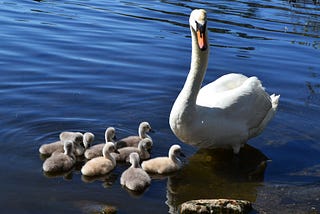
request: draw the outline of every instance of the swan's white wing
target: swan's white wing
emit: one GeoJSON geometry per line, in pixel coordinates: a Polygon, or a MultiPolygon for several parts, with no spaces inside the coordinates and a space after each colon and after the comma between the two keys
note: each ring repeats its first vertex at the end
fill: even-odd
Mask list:
{"type": "Polygon", "coordinates": [[[199,92],[197,97],[196,104],[201,106],[212,107],[218,107],[221,105],[221,101],[224,101],[218,96],[224,95],[224,93],[234,89],[238,88],[243,85],[243,83],[249,78],[241,74],[230,73],[232,74],[227,74],[208,84],[202,87],[199,92]]]}
{"type": "Polygon", "coordinates": [[[248,131],[257,128],[266,116],[272,107],[270,96],[266,93],[259,80],[255,77],[248,78],[242,75],[230,74],[225,78],[223,78],[223,81],[219,81],[219,84],[215,83],[216,81],[209,84],[202,88],[199,93],[197,99],[197,105],[212,108],[218,108],[223,110],[224,114],[223,118],[228,121],[242,124],[247,127],[248,131]]]}

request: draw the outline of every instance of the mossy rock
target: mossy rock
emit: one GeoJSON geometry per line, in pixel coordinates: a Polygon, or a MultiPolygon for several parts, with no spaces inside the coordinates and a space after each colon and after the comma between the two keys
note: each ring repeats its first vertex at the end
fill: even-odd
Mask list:
{"type": "Polygon", "coordinates": [[[202,199],[198,200],[194,200],[188,201],[180,205],[180,213],[183,214],[210,214],[214,213],[225,214],[244,214],[248,213],[252,210],[252,206],[251,202],[244,200],[222,199],[202,199]]]}

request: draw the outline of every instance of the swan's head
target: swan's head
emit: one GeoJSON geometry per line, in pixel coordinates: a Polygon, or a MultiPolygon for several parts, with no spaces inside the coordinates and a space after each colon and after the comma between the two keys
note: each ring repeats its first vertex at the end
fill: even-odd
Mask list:
{"type": "Polygon", "coordinates": [[[114,127],[108,127],[105,132],[105,141],[107,142],[111,142],[115,140],[116,140],[116,135],[115,131],[116,132],[114,127]]]}
{"type": "Polygon", "coordinates": [[[207,35],[207,15],[205,10],[201,9],[196,9],[192,11],[190,15],[189,22],[191,30],[196,34],[198,46],[200,50],[204,51],[208,48],[207,35]]]}

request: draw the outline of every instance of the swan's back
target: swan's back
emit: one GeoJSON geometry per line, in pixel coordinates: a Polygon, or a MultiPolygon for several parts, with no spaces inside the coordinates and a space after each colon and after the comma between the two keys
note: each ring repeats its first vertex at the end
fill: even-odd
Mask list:
{"type": "MultiPolygon", "coordinates": [[[[268,122],[273,116],[277,108],[279,97],[274,95],[270,96],[266,93],[260,81],[257,77],[251,77],[249,78],[241,74],[228,74],[203,87],[200,91],[197,98],[197,105],[205,108],[218,109],[215,111],[207,111],[205,117],[212,117],[212,119],[207,125],[207,130],[217,130],[221,133],[234,130],[239,130],[239,140],[241,135],[245,135],[245,141],[250,138],[259,134],[264,128],[268,122]],[[216,128],[217,126],[221,126],[223,124],[227,124],[224,131],[216,128]]],[[[218,140],[228,140],[226,135],[223,139],[218,140]]]]}

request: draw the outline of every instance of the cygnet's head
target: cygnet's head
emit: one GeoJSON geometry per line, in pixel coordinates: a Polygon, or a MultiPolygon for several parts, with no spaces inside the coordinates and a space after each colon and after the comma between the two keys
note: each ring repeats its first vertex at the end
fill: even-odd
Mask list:
{"type": "Polygon", "coordinates": [[[137,147],[141,148],[141,147],[147,150],[151,149],[153,144],[153,141],[149,138],[145,138],[143,139],[139,142],[139,146],[137,147]]]}
{"type": "Polygon", "coordinates": [[[67,141],[64,141],[64,154],[69,155],[72,153],[73,149],[73,141],[69,140],[65,140],[67,141]]]}
{"type": "Polygon", "coordinates": [[[172,145],[169,150],[169,157],[173,157],[184,156],[182,157],[186,156],[182,153],[181,147],[179,145],[175,144],[176,145],[172,145]]]}
{"type": "Polygon", "coordinates": [[[106,142],[111,142],[115,140],[116,140],[116,136],[115,129],[114,127],[108,127],[105,132],[105,138],[106,142]]]}
{"type": "Polygon", "coordinates": [[[129,156],[129,161],[133,167],[138,167],[139,165],[140,160],[139,156],[137,152],[132,152],[129,156]]]}
{"type": "Polygon", "coordinates": [[[83,134],[79,132],[75,132],[65,131],[60,133],[59,137],[61,141],[71,140],[75,143],[77,144],[81,144],[83,141],[83,134]]]}
{"type": "Polygon", "coordinates": [[[208,46],[207,35],[207,15],[205,10],[201,9],[196,9],[192,11],[190,15],[189,22],[191,30],[196,34],[197,41],[199,49],[203,51],[207,50],[208,46]]]}
{"type": "Polygon", "coordinates": [[[116,148],[113,142],[108,142],[104,145],[103,150],[102,152],[104,157],[105,157],[109,154],[113,152],[118,153],[119,153],[117,149],[116,151],[116,148]]]}
{"type": "Polygon", "coordinates": [[[83,143],[85,148],[89,148],[90,147],[92,142],[93,142],[95,137],[93,133],[89,132],[85,132],[87,133],[84,133],[83,138],[83,143]]]}
{"type": "Polygon", "coordinates": [[[147,122],[141,122],[139,126],[139,134],[141,130],[143,133],[149,132],[152,132],[152,129],[149,123],[147,122]]]}

